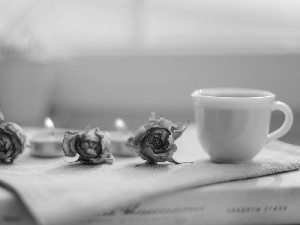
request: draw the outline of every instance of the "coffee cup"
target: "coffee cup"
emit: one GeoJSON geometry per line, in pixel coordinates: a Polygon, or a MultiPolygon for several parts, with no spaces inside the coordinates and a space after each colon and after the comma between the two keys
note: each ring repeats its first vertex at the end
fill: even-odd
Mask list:
{"type": "Polygon", "coordinates": [[[194,105],[194,112],[198,138],[203,149],[210,157],[212,161],[224,163],[238,163],[248,161],[254,158],[263,148],[267,144],[272,141],[281,137],[287,133],[291,127],[293,122],[293,115],[292,111],[288,105],[279,101],[275,101],[275,94],[268,91],[242,88],[208,88],[196,90],[191,94],[194,105]],[[269,134],[271,115],[274,110],[282,111],[285,115],[285,119],[281,127],[269,134]]]}

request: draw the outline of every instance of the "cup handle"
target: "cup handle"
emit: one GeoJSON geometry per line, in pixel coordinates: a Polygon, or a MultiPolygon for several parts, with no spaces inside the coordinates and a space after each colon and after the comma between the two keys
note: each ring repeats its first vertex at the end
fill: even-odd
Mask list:
{"type": "Polygon", "coordinates": [[[284,103],[279,101],[275,101],[272,106],[272,111],[277,110],[281,111],[284,113],[285,117],[285,119],[281,127],[269,134],[268,134],[266,143],[268,143],[285,135],[290,129],[293,123],[293,114],[291,109],[288,105],[284,103]]]}

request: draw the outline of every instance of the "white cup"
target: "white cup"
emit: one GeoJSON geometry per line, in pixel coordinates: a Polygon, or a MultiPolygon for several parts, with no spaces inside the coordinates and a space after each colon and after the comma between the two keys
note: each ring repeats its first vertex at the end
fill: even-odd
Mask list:
{"type": "Polygon", "coordinates": [[[240,88],[208,88],[196,90],[191,94],[194,105],[194,112],[197,129],[198,138],[202,147],[209,155],[212,161],[226,163],[237,163],[251,160],[255,156],[260,152],[265,145],[271,141],[279,138],[286,134],[292,126],[293,120],[293,114],[289,106],[282,102],[275,101],[275,95],[269,91],[240,88]],[[280,128],[269,134],[271,111],[278,110],[283,112],[285,116],[285,120],[280,128]]]}

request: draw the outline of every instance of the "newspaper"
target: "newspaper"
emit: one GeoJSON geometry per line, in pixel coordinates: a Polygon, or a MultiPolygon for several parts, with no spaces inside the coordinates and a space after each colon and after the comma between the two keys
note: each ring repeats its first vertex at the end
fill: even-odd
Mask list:
{"type": "Polygon", "coordinates": [[[240,164],[220,164],[212,163],[201,148],[197,140],[195,126],[191,125],[177,142],[178,150],[173,157],[178,161],[191,162],[178,165],[167,163],[156,165],[146,165],[143,160],[138,157],[129,157],[117,158],[114,164],[87,165],[78,163],[67,163],[61,158],[38,158],[30,155],[29,149],[11,165],[0,165],[0,181],[16,192],[38,224],[70,224],[83,223],[100,214],[104,214],[114,210],[124,210],[138,202],[168,193],[188,188],[223,182],[267,175],[300,169],[300,154],[299,147],[277,141],[270,144],[252,161],[240,164]]]}

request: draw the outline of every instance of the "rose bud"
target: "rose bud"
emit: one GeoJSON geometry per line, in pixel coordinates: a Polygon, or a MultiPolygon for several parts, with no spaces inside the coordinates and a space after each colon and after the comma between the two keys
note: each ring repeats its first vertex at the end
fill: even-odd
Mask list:
{"type": "MultiPolygon", "coordinates": [[[[26,138],[26,136],[24,130],[18,125],[14,123],[10,122],[4,122],[0,123],[0,162],[8,163],[12,163],[18,155],[22,153],[25,148],[26,138]]],[[[3,116],[2,113],[1,112],[0,116],[1,118],[1,114],[3,120],[3,116]]]]}
{"type": "Polygon", "coordinates": [[[148,123],[145,124],[140,127],[135,134],[135,136],[129,139],[127,145],[136,150],[137,154],[143,159],[147,161],[151,164],[155,164],[158,162],[163,162],[167,161],[178,164],[172,157],[173,153],[177,150],[177,146],[174,143],[175,140],[180,137],[186,128],[182,125],[178,123],[174,124],[170,121],[162,117],[157,116],[155,113],[152,113],[148,123]]]}
{"type": "Polygon", "coordinates": [[[92,164],[96,164],[104,162],[113,163],[114,159],[113,155],[109,151],[110,144],[111,144],[109,139],[106,134],[98,128],[90,129],[89,128],[82,132],[71,132],[67,131],[64,136],[63,143],[63,148],[65,155],[70,157],[79,156],[78,161],[85,163],[92,164]]]}

